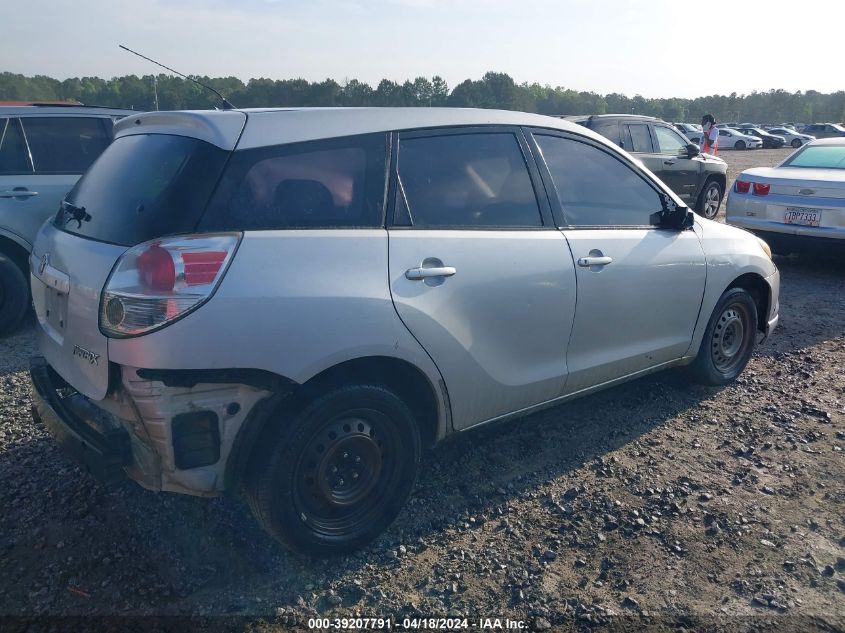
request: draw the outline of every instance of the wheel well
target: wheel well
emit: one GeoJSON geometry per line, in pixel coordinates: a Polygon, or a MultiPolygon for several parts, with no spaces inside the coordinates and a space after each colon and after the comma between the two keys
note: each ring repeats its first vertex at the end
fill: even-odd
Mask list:
{"type": "Polygon", "coordinates": [[[382,385],[396,393],[410,408],[418,425],[422,443],[425,447],[435,444],[438,438],[438,406],[434,387],[423,372],[408,362],[395,358],[378,356],[355,359],[341,363],[325,370],[284,394],[279,393],[260,402],[256,405],[239,431],[227,460],[225,477],[227,489],[249,476],[251,462],[261,459],[261,451],[271,446],[270,436],[279,432],[279,424],[284,424],[284,418],[310,399],[327,390],[347,385],[367,383],[374,383],[382,385]]]}
{"type": "Polygon", "coordinates": [[[26,249],[7,237],[0,236],[0,254],[4,255],[11,259],[21,270],[26,278],[29,276],[29,254],[26,249]]]}
{"type": "Polygon", "coordinates": [[[394,358],[378,356],[354,359],[332,367],[311,378],[296,390],[296,394],[308,399],[328,389],[344,385],[372,382],[383,385],[396,393],[411,409],[417,421],[423,445],[432,446],[438,439],[438,408],[434,388],[424,373],[409,362],[394,358]]]}
{"type": "Polygon", "coordinates": [[[727,179],[725,174],[719,174],[717,173],[708,175],[702,188],[702,190],[706,187],[709,182],[715,181],[719,184],[722,190],[723,198],[726,192],[727,179]]]}
{"type": "Polygon", "coordinates": [[[766,328],[771,297],[770,296],[771,292],[769,287],[763,277],[755,273],[746,273],[734,280],[727,288],[742,288],[749,292],[753,299],[757,308],[757,327],[761,332],[765,332],[766,328]]]}

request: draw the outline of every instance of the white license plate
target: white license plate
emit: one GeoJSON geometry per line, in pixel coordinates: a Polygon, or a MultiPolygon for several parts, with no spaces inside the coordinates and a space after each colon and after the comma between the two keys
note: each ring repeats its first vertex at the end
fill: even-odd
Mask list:
{"type": "Polygon", "coordinates": [[[818,227],[820,224],[822,209],[795,207],[787,207],[783,221],[788,224],[792,224],[818,227]]]}

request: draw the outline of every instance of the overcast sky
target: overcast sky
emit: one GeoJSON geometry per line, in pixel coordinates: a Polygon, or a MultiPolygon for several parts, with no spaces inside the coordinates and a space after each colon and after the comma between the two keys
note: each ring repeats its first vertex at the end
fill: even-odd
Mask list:
{"type": "Polygon", "coordinates": [[[517,81],[607,93],[641,94],[647,97],[686,97],[770,89],[834,91],[845,89],[842,44],[845,15],[836,2],[768,0],[707,0],[695,3],[672,0],[599,0],[576,2],[557,0],[132,0],[22,0],[6,6],[0,29],[0,71],[56,77],[140,75],[160,72],[158,68],[117,48],[120,42],[187,74],[249,78],[361,79],[375,87],[382,77],[398,81],[440,74],[451,87],[467,78],[479,79],[488,69],[508,73],[517,81]]]}

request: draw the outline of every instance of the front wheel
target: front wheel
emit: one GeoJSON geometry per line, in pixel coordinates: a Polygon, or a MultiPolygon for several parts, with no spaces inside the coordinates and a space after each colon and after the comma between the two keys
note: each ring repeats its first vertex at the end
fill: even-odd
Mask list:
{"type": "Polygon", "coordinates": [[[792,140],[791,145],[792,147],[797,149],[797,148],[801,147],[802,143],[800,139],[793,139],[793,142],[792,140]]]}
{"type": "Polygon", "coordinates": [[[734,147],[738,150],[742,150],[746,149],[746,145],[745,142],[740,140],[735,143],[734,147]]]}
{"type": "Polygon", "coordinates": [[[696,358],[690,367],[690,371],[694,380],[707,385],[722,385],[732,382],[743,371],[749,360],[756,344],[757,325],[757,311],[755,302],[747,290],[740,288],[730,288],[722,295],[711,316],[696,358]]]}
{"type": "Polygon", "coordinates": [[[700,195],[695,209],[704,217],[708,219],[712,219],[716,217],[719,211],[722,195],[722,190],[720,184],[715,181],[708,181],[700,195]]]}
{"type": "Polygon", "coordinates": [[[341,387],[314,398],[285,420],[274,443],[258,451],[246,482],[247,499],[255,517],[266,531],[291,550],[308,556],[323,557],[345,553],[360,548],[380,534],[396,517],[410,495],[417,475],[421,442],[413,414],[399,397],[381,385],[358,385],[341,387]]]}

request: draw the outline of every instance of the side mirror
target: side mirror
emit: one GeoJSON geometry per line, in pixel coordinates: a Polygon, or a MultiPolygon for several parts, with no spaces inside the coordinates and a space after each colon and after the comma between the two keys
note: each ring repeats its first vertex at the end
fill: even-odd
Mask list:
{"type": "Polygon", "coordinates": [[[694,214],[687,206],[678,206],[668,194],[662,194],[661,198],[662,206],[662,210],[650,216],[650,223],[660,227],[677,230],[686,230],[694,227],[694,214]]]}
{"type": "Polygon", "coordinates": [[[691,159],[700,154],[700,147],[692,143],[690,143],[685,146],[686,150],[687,157],[691,159]]]}

